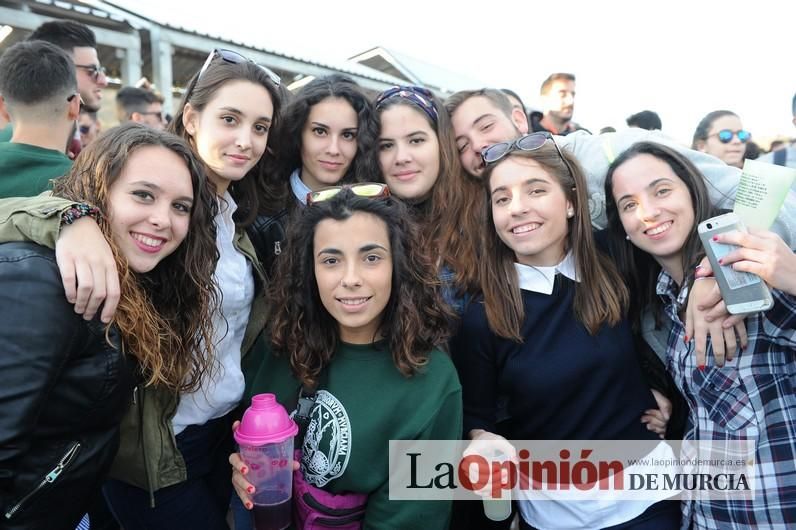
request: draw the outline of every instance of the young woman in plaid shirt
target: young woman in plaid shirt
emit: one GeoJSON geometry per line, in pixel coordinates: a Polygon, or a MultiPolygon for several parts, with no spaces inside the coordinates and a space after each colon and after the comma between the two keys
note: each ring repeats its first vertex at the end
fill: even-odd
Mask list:
{"type": "MultiPolygon", "coordinates": [[[[612,166],[606,178],[606,204],[612,242],[619,251],[619,265],[635,297],[630,315],[640,315],[643,309],[652,310],[662,325],[670,327],[666,363],[690,408],[690,424],[684,437],[697,440],[753,440],[755,444],[755,492],[750,500],[691,500],[683,502],[683,527],[704,528],[793,528],[796,523],[796,348],[796,298],[794,294],[793,255],[781,241],[766,233],[744,241],[751,248],[734,252],[733,261],[739,260],[738,269],[754,270],[773,283],[774,308],[766,312],[750,315],[745,320],[746,336],[741,335],[738,349],[733,327],[717,330],[727,347],[727,362],[715,354],[705,363],[698,361],[681,316],[694,281],[694,270],[704,255],[697,233],[697,223],[721,213],[711,206],[703,177],[690,162],[671,149],[654,143],[639,143],[621,155],[612,166]]],[[[699,289],[712,290],[712,282],[699,282],[699,289]]],[[[712,346],[718,350],[720,341],[714,339],[712,346]]]]}

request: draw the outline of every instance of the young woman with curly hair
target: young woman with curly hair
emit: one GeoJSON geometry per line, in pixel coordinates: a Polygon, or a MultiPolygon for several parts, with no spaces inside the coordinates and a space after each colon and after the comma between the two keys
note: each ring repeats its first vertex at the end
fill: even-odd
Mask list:
{"type": "Polygon", "coordinates": [[[332,74],[314,79],[298,91],[286,105],[279,134],[274,136],[274,142],[270,149],[274,156],[268,159],[269,168],[265,182],[267,202],[263,204],[250,235],[267,274],[274,273],[277,256],[283,253],[290,213],[304,205],[307,193],[328,186],[372,179],[378,170],[373,160],[365,155],[376,142],[377,128],[372,119],[372,106],[363,90],[350,78],[341,74],[332,74]]]}
{"type": "MultiPolygon", "coordinates": [[[[434,265],[419,242],[419,234],[402,203],[386,196],[386,185],[370,183],[317,192],[290,230],[286,255],[280,260],[273,292],[269,340],[263,340],[264,361],[247,381],[248,395],[270,391],[290,410],[296,406],[300,388],[317,388],[316,404],[311,413],[315,436],[308,435],[296,443],[302,450],[301,471],[306,482],[330,492],[368,495],[363,522],[364,528],[447,528],[450,503],[388,500],[388,442],[392,439],[459,439],[461,432],[461,390],[450,358],[436,347],[446,342],[449,315],[439,293],[434,265]],[[350,444],[329,444],[329,436],[348,437],[350,444]],[[376,196],[362,197],[357,192],[381,190],[376,196]],[[317,462],[329,462],[329,466],[316,466],[317,462]]],[[[235,471],[233,483],[247,509],[253,504],[239,455],[230,457],[235,471]]]]}
{"type": "MultiPolygon", "coordinates": [[[[132,124],[108,131],[80,153],[68,175],[55,180],[52,193],[73,203],[61,218],[69,224],[86,214],[95,215],[121,273],[120,304],[110,324],[80,318],[66,300],[53,250],[27,241],[0,244],[0,305],[4,313],[0,323],[0,366],[5,378],[0,393],[0,498],[5,528],[73,529],[101,488],[119,446],[119,426],[137,388],[152,385],[176,392],[196,388],[209,367],[215,292],[212,278],[215,241],[212,219],[217,207],[201,168],[187,144],[175,136],[132,124]]],[[[60,211],[52,208],[52,217],[60,217],[60,211]]]]}
{"type": "MultiPolygon", "coordinates": [[[[214,219],[216,250],[203,255],[208,265],[214,267],[219,304],[212,316],[212,336],[206,341],[214,346],[214,355],[207,360],[210,367],[196,385],[179,391],[159,385],[147,386],[137,397],[140,408],[124,420],[121,445],[112,476],[103,489],[115,516],[126,530],[184,527],[226,530],[226,515],[232,493],[227,458],[232,449],[231,419],[243,393],[244,379],[241,364],[265,322],[266,299],[262,294],[266,280],[247,232],[264,202],[264,175],[268,141],[272,131],[279,123],[281,89],[274,74],[231,50],[213,50],[191,81],[170,129],[188,143],[202,164],[218,206],[214,219]]],[[[86,288],[86,278],[115,276],[114,267],[85,265],[93,257],[106,255],[104,241],[97,242],[96,228],[91,222],[59,239],[59,250],[77,249],[90,257],[79,256],[77,269],[91,272],[76,275],[82,288],[86,288]]],[[[43,233],[40,226],[33,230],[34,235],[43,233]]]]}

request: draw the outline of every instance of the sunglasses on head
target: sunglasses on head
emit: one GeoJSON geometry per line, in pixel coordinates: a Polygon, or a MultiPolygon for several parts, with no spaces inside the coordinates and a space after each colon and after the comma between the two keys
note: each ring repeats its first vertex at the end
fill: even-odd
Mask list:
{"type": "Polygon", "coordinates": [[[346,189],[350,190],[356,196],[375,199],[386,198],[390,196],[390,192],[388,186],[382,183],[368,182],[354,184],[328,187],[317,191],[309,192],[306,199],[307,206],[332,199],[342,191],[346,189]]]}
{"type": "Polygon", "coordinates": [[[214,59],[218,57],[225,62],[231,64],[237,64],[249,62],[255,64],[264,71],[272,82],[277,86],[279,86],[281,82],[280,76],[270,69],[234,51],[226,49],[214,49],[208,56],[199,73],[197,80],[207,71],[214,59]]]}
{"type": "Polygon", "coordinates": [[[380,94],[375,100],[374,105],[376,109],[381,108],[386,102],[395,98],[400,98],[411,102],[417,106],[436,124],[438,121],[438,114],[433,102],[433,93],[429,90],[423,87],[415,86],[393,86],[380,94]]]}
{"type": "Polygon", "coordinates": [[[729,129],[723,129],[714,135],[718,137],[719,141],[726,144],[732,142],[733,136],[737,136],[740,142],[745,143],[750,140],[752,134],[748,131],[744,130],[733,131],[729,129]]]}
{"type": "Polygon", "coordinates": [[[542,131],[528,134],[520,137],[513,141],[497,143],[489,146],[481,152],[481,157],[486,165],[494,164],[502,159],[509,154],[515,151],[534,151],[542,147],[548,140],[552,142],[562,159],[563,159],[560,149],[549,132],[542,131]]]}
{"type": "Polygon", "coordinates": [[[551,133],[545,131],[541,131],[527,134],[513,141],[494,144],[488,147],[481,152],[481,156],[485,165],[488,166],[496,163],[511,153],[517,151],[534,151],[540,149],[548,140],[554,145],[559,156],[574,180],[574,173],[570,164],[564,156],[551,133]]]}

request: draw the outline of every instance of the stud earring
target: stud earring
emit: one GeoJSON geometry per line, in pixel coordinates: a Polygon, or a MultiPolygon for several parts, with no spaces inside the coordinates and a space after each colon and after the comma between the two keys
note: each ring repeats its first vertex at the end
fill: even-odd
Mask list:
{"type": "Polygon", "coordinates": [[[572,218],[574,215],[574,211],[571,209],[570,208],[567,212],[567,216],[568,218],[572,218]]]}
{"type": "Polygon", "coordinates": [[[630,240],[630,236],[628,235],[626,235],[625,238],[626,240],[630,240]]]}

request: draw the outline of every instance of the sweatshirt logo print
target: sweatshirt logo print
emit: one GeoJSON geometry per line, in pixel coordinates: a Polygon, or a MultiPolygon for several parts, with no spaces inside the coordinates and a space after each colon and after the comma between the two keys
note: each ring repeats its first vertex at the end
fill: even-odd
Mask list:
{"type": "Polygon", "coordinates": [[[345,408],[335,396],[324,390],[319,390],[316,395],[316,401],[311,413],[309,422],[302,449],[302,471],[307,482],[317,487],[322,487],[332,480],[341,476],[345,471],[349,461],[351,445],[351,427],[349,417],[345,408]]]}

